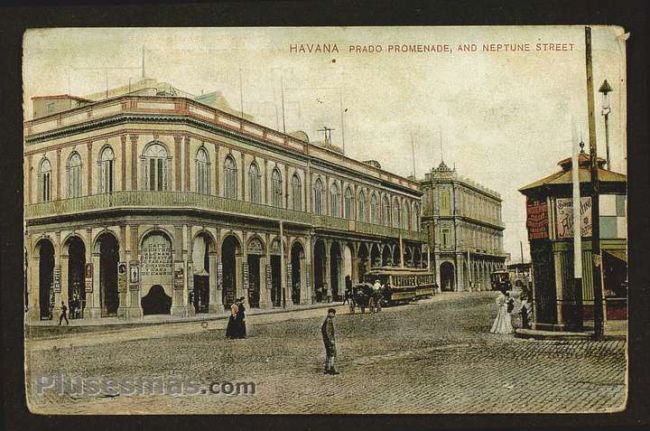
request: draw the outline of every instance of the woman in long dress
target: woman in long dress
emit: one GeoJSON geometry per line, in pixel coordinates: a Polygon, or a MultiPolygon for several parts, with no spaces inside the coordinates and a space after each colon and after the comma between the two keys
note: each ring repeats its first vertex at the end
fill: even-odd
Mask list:
{"type": "Polygon", "coordinates": [[[231,304],[231,314],[229,318],[226,330],[226,338],[236,338],[238,334],[237,327],[238,323],[237,318],[239,311],[239,309],[236,303],[231,304]]]}
{"type": "Polygon", "coordinates": [[[508,300],[509,300],[508,296],[502,292],[500,292],[496,300],[498,311],[490,332],[497,334],[509,334],[514,332],[511,320],[511,315],[507,309],[508,300]]]}

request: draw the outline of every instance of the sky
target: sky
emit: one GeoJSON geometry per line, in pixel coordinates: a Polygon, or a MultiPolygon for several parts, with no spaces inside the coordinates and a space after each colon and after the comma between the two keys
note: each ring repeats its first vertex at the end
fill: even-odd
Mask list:
{"type": "MultiPolygon", "coordinates": [[[[322,127],[331,127],[333,144],[345,147],[345,154],[359,160],[377,159],[384,169],[407,177],[414,172],[419,179],[443,160],[459,174],[498,192],[503,199],[504,249],[520,262],[520,240],[524,248],[524,260],[530,260],[525,223],[525,198],[516,190],[559,169],[556,162],[567,157],[581,138],[588,146],[587,97],[584,26],[491,27],[338,27],[214,28],[92,28],[30,29],[24,35],[23,80],[25,119],[32,118],[31,96],[54,94],[85,95],[134,82],[142,77],[142,51],[144,46],[145,76],[169,83],[194,95],[220,90],[233,108],[254,116],[256,122],[282,131],[304,130],[312,140],[323,140],[322,127]],[[433,47],[427,52],[404,52],[410,44],[433,47]]],[[[592,26],[592,46],[598,155],[605,155],[605,131],[598,88],[606,78],[614,91],[610,94],[609,136],[612,170],[626,174],[626,92],[624,28],[592,26]]]]}

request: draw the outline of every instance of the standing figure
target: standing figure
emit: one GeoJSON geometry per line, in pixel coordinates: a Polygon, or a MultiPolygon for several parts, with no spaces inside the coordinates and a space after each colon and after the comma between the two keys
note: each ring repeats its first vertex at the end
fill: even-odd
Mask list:
{"type": "Polygon", "coordinates": [[[524,329],[530,329],[530,310],[531,306],[527,298],[526,298],[522,300],[520,312],[521,318],[521,327],[524,329]]]}
{"type": "Polygon", "coordinates": [[[352,297],[352,281],[350,276],[346,274],[345,281],[345,294],[343,304],[345,304],[347,300],[348,302],[351,301],[352,297]]]}
{"type": "Polygon", "coordinates": [[[335,369],[334,360],[336,356],[336,347],[335,336],[334,319],[336,312],[335,308],[330,308],[321,328],[322,335],[325,348],[326,357],[324,374],[336,375],[340,373],[335,369]]]}
{"type": "Polygon", "coordinates": [[[61,312],[58,325],[60,326],[62,323],[63,319],[65,319],[67,325],[69,325],[69,321],[67,315],[67,311],[68,309],[64,302],[62,300],[61,305],[61,312]]]}
{"type": "Polygon", "coordinates": [[[236,338],[237,334],[237,322],[236,320],[239,312],[239,308],[236,303],[236,302],[231,305],[231,314],[229,318],[226,330],[226,337],[231,339],[236,338]]]}
{"type": "Polygon", "coordinates": [[[246,323],[245,314],[244,297],[242,297],[237,301],[238,311],[236,318],[236,338],[246,338],[246,323]]]}
{"type": "Polygon", "coordinates": [[[514,332],[511,320],[511,315],[508,309],[510,303],[514,307],[514,302],[509,296],[508,292],[500,292],[496,300],[498,311],[490,332],[497,334],[509,334],[514,332]]]}

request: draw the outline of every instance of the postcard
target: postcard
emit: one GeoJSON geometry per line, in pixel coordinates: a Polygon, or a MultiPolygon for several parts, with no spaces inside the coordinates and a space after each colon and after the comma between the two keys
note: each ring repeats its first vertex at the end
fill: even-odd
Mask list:
{"type": "Polygon", "coordinates": [[[32,413],[53,415],[148,414],[357,414],[600,413],[625,411],[627,399],[628,256],[627,239],[626,30],[620,26],[138,28],[44,28],[25,31],[23,58],[24,119],[25,359],[27,405],[32,413]]]}

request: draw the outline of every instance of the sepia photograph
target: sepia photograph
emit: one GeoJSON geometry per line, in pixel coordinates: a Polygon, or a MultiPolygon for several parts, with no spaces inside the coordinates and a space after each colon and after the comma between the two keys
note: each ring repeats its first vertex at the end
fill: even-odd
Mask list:
{"type": "Polygon", "coordinates": [[[23,35],[24,356],[26,407],[37,415],[95,415],[570,414],[623,412],[628,402],[628,291],[628,283],[627,80],[626,42],[635,36],[620,26],[592,25],[541,26],[191,27],[30,28],[23,35]]]}

